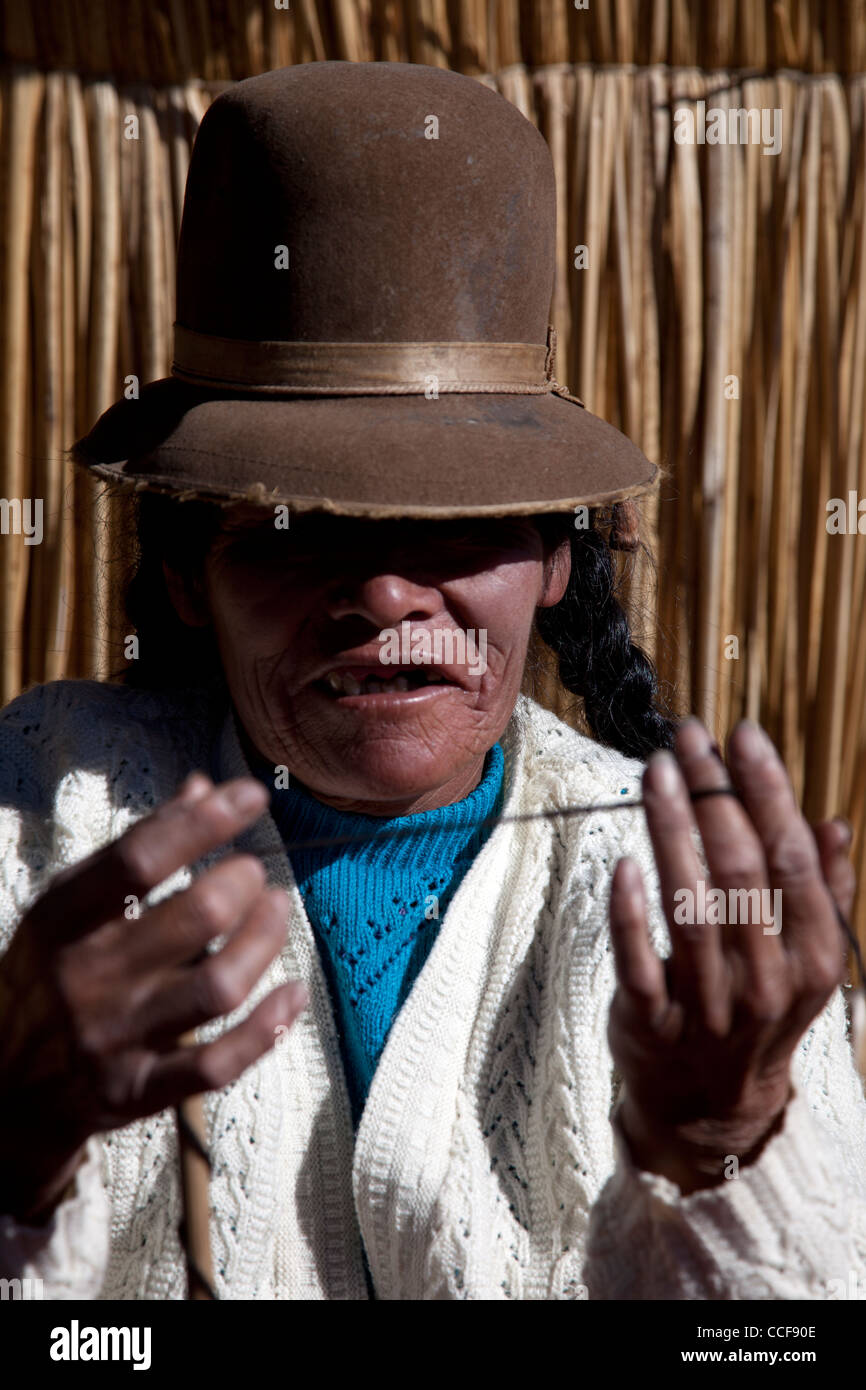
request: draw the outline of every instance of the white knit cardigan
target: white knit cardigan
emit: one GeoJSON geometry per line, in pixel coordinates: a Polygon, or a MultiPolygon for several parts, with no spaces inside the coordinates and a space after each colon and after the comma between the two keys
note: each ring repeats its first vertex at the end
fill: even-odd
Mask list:
{"type": "MultiPolygon", "coordinates": [[[[607,916],[610,878],[619,856],[636,858],[655,901],[656,874],[642,809],[498,825],[452,898],[428,960],[392,1028],[355,1136],[332,1012],[312,932],[274,822],[267,814],[236,844],[266,857],[272,881],[290,890],[288,943],[235,1020],[279,981],[303,979],[311,992],[309,1008],[267,1056],[206,1103],[213,1160],[211,1240],[221,1298],[366,1299],[362,1240],[378,1299],[817,1299],[866,1286],[866,1105],[846,1034],[845,1004],[838,993],[806,1036],[796,1058],[796,1090],[781,1131],[737,1178],[684,1198],[672,1182],[634,1167],[616,1124],[616,1084],[605,1033],[615,979],[607,916]]],[[[109,841],[172,794],[187,771],[200,766],[220,780],[248,772],[232,713],[207,691],[156,695],[87,681],[61,681],[33,688],[0,715],[0,939],[4,948],[24,911],[55,872],[109,841]]],[[[43,1279],[46,1298],[173,1299],[184,1297],[175,1134],[170,1111],[91,1141],[73,1193],[43,1230],[0,1219],[0,1275],[43,1279]]],[[[506,815],[638,797],[641,766],[584,738],[523,697],[504,737],[506,815]]],[[[185,869],[162,886],[160,896],[192,880],[185,869]]],[[[655,943],[668,950],[667,930],[656,908],[655,943]]],[[[227,851],[222,850],[192,867],[196,873],[227,851]]],[[[226,1020],[201,1031],[216,1036],[226,1020]]]]}

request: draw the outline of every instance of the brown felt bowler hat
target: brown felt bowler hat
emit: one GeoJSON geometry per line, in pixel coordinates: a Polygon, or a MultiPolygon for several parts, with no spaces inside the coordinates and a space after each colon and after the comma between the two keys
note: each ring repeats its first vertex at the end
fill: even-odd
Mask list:
{"type": "Polygon", "coordinates": [[[336,62],[296,65],[239,82],[212,102],[198,132],[188,174],[178,257],[173,374],[110,408],[72,451],[74,459],[102,478],[179,496],[289,503],[292,508],[370,517],[526,514],[618,501],[647,490],[657,470],[623,434],[585,409],[554,377],[555,341],[549,322],[555,263],[555,188],[551,156],[542,135],[512,104],[473,78],[426,65],[336,62]]]}

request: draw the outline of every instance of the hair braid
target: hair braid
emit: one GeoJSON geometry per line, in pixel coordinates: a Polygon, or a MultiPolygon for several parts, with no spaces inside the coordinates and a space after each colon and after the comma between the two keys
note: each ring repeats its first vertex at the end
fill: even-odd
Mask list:
{"type": "Polygon", "coordinates": [[[559,604],[537,612],[536,625],[540,635],[558,658],[559,677],[564,687],[582,698],[587,721],[595,738],[631,757],[646,759],[654,750],[672,747],[676,724],[669,711],[662,705],[655,668],[647,656],[632,640],[627,617],[616,596],[616,574],[609,541],[596,529],[594,517],[589,529],[577,531],[571,526],[571,571],[567,589],[559,604]]]}

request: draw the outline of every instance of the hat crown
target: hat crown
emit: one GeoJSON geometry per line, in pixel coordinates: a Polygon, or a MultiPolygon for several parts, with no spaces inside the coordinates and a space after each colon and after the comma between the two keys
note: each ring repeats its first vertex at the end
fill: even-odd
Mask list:
{"type": "Polygon", "coordinates": [[[446,69],[399,63],[318,62],[280,69],[237,83],[213,102],[199,127],[188,175],[178,256],[177,322],[199,333],[249,341],[416,342],[484,341],[545,343],[555,267],[555,188],[552,161],[545,140],[515,106],[476,80],[446,69]]]}

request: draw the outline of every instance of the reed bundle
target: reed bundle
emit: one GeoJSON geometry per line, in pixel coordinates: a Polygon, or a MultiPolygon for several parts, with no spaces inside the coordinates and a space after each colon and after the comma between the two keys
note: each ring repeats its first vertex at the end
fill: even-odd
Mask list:
{"type": "Polygon", "coordinates": [[[814,73],[855,74],[866,69],[866,4],[859,0],[712,0],[610,0],[578,9],[571,0],[331,0],[224,0],[218,5],[170,0],[127,0],[121,8],[107,0],[27,0],[0,0],[0,45],[12,61],[99,77],[112,73],[119,81],[175,83],[191,78],[234,80],[285,64],[325,59],[405,61],[445,66],[469,73],[497,71],[519,61],[531,68],[559,64],[642,64],[762,71],[786,67],[814,73]]]}

